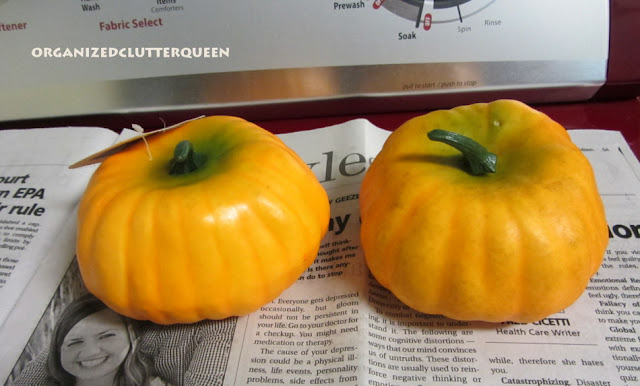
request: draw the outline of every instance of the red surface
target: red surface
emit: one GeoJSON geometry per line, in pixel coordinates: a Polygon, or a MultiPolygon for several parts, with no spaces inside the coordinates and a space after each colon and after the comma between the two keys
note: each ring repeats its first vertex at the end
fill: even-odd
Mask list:
{"type": "Polygon", "coordinates": [[[640,35],[640,5],[638,0],[610,0],[610,37],[609,64],[607,80],[614,83],[621,82],[640,82],[640,68],[637,63],[640,63],[640,52],[637,48],[640,35]]]}
{"type": "MultiPolygon", "coordinates": [[[[568,129],[599,129],[620,131],[638,158],[640,158],[640,102],[638,98],[616,101],[576,103],[532,106],[545,113],[568,129]]],[[[366,118],[377,126],[389,130],[393,130],[410,118],[424,114],[429,111],[356,115],[324,117],[284,120],[256,121],[257,124],[274,133],[282,133],[314,129],[344,122],[348,120],[359,118],[366,118]]]]}
{"type": "MultiPolygon", "coordinates": [[[[534,105],[534,107],[545,113],[568,129],[600,129],[620,131],[636,155],[640,160],[640,97],[611,101],[596,101],[562,104],[534,105]]],[[[341,123],[351,119],[362,118],[367,119],[377,126],[389,130],[393,130],[409,119],[427,113],[428,109],[422,111],[342,115],[292,119],[266,120],[251,120],[273,133],[283,133],[313,129],[341,123]]],[[[62,126],[96,126],[107,127],[119,131],[124,127],[130,127],[131,119],[127,116],[106,118],[92,121],[86,117],[78,117],[61,121],[56,119],[32,121],[8,122],[0,122],[0,129],[9,128],[49,127],[62,126]]],[[[160,128],[135,120],[149,130],[160,128]]],[[[155,116],[148,119],[155,124],[161,121],[155,116]]],[[[181,120],[168,121],[171,125],[181,120]]]]}

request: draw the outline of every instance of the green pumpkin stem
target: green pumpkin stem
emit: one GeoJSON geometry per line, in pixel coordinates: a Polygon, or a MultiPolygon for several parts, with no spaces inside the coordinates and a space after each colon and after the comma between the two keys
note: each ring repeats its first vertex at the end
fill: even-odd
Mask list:
{"type": "Polygon", "coordinates": [[[187,140],[183,140],[177,144],[174,150],[174,158],[172,158],[169,164],[169,175],[184,175],[198,170],[205,162],[205,155],[195,152],[192,144],[187,140]]]}
{"type": "Polygon", "coordinates": [[[457,133],[439,129],[435,129],[427,133],[430,140],[441,142],[450,145],[462,153],[470,168],[470,173],[475,176],[480,176],[489,173],[496,173],[497,156],[489,151],[481,145],[470,138],[457,133]]]}

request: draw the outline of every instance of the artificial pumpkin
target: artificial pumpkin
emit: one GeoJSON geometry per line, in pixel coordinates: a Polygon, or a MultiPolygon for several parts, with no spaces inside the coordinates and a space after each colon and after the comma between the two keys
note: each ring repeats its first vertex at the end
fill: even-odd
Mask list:
{"type": "Polygon", "coordinates": [[[177,128],[147,137],[149,154],[142,141],[106,159],[94,173],[80,202],[77,235],[77,257],[82,277],[88,289],[115,311],[130,317],[162,324],[189,323],[205,319],[218,319],[250,313],[274,299],[295,282],[314,260],[329,223],[329,202],[326,192],[308,166],[274,134],[237,117],[215,116],[191,121],[177,128]]]}
{"type": "Polygon", "coordinates": [[[608,242],[608,235],[603,204],[598,192],[590,162],[572,142],[566,130],[547,116],[522,103],[512,100],[500,100],[432,112],[407,121],[391,134],[363,178],[360,194],[361,218],[361,241],[366,261],[374,277],[408,306],[424,313],[437,314],[460,320],[534,322],[570,306],[583,292],[600,265],[608,242]]]}

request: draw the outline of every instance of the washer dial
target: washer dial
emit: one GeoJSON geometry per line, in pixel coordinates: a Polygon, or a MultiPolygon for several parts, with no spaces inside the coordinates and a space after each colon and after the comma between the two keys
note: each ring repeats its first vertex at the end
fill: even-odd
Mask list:
{"type": "Polygon", "coordinates": [[[416,29],[422,25],[425,30],[429,30],[433,24],[449,23],[454,22],[462,23],[465,19],[482,11],[496,1],[494,0],[376,0],[373,5],[374,9],[383,8],[398,16],[411,21],[415,23],[416,29]]]}

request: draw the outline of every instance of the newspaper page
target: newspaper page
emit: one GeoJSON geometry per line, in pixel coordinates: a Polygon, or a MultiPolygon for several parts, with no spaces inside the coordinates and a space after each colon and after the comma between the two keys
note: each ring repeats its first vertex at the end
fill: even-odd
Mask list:
{"type": "MultiPolygon", "coordinates": [[[[591,161],[607,211],[610,233],[610,243],[602,267],[579,300],[566,310],[535,323],[526,324],[455,321],[438,315],[421,314],[406,307],[369,274],[359,243],[359,188],[362,177],[389,134],[365,120],[354,120],[335,126],[281,136],[309,165],[329,194],[332,212],[328,231],[315,261],[293,286],[272,302],[246,316],[218,321],[205,321],[189,325],[161,326],[146,322],[119,319],[116,324],[127,330],[128,363],[137,363],[138,374],[144,374],[150,385],[342,384],[348,385],[453,384],[623,385],[638,382],[640,344],[640,166],[620,133],[605,131],[571,131],[572,137],[591,161]]],[[[36,385],[59,384],[52,358],[58,356],[61,349],[56,337],[77,304],[89,301],[70,250],[66,273],[58,289],[47,294],[52,301],[43,313],[39,308],[40,320],[27,345],[10,347],[19,359],[11,363],[13,369],[5,375],[5,385],[36,385]]],[[[90,317],[84,315],[75,317],[86,324],[90,317]]],[[[101,310],[101,317],[108,321],[108,310],[101,310]]]]}
{"type": "Polygon", "coordinates": [[[33,310],[43,310],[73,256],[75,231],[69,222],[75,219],[73,212],[92,172],[93,168],[73,172],[68,170],[69,165],[89,152],[93,152],[110,145],[116,140],[117,134],[107,129],[79,127],[0,131],[0,299],[0,339],[3,343],[0,353],[0,367],[4,372],[11,363],[8,356],[12,344],[25,344],[29,333],[39,318],[38,314],[34,315],[33,310]]]}
{"type": "Polygon", "coordinates": [[[578,302],[562,312],[531,324],[466,322],[416,312],[401,303],[368,273],[359,244],[358,189],[363,174],[389,134],[363,120],[316,132],[286,137],[291,146],[303,155],[329,193],[332,213],[329,231],[314,263],[295,285],[270,304],[239,320],[225,384],[366,384],[370,385],[447,384],[621,385],[640,381],[640,168],[637,160],[620,134],[606,131],[570,131],[571,136],[591,161],[606,208],[611,233],[610,244],[602,267],[578,302]]]}

